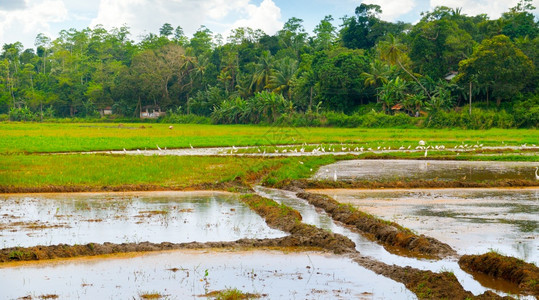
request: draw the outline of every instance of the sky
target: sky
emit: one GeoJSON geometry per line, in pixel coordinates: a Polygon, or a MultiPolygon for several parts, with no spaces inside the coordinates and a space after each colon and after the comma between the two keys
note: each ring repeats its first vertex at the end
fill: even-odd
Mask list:
{"type": "MultiPolygon", "coordinates": [[[[379,4],[383,11],[381,18],[388,21],[402,21],[414,23],[420,19],[420,13],[442,5],[454,8],[461,7],[464,14],[471,15],[487,13],[491,19],[495,19],[519,2],[519,0],[0,0],[0,45],[20,41],[27,48],[34,48],[35,38],[40,32],[54,40],[61,30],[73,28],[80,30],[88,27],[92,28],[99,24],[109,29],[126,25],[130,28],[131,39],[138,41],[143,34],[158,33],[160,27],[165,23],[169,23],[174,27],[181,26],[189,38],[203,24],[215,34],[220,34],[226,38],[231,29],[242,27],[261,29],[268,34],[275,34],[290,17],[301,18],[307,32],[312,33],[313,28],[327,15],[332,15],[336,26],[341,24],[340,18],[346,15],[354,15],[354,9],[363,2],[369,4],[379,4]]],[[[534,6],[539,7],[539,0],[533,0],[534,6]]],[[[537,8],[533,14],[538,15],[537,8]]]]}

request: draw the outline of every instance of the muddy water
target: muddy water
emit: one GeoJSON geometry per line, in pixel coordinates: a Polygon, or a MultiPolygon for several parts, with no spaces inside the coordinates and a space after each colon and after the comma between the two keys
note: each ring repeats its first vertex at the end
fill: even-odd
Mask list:
{"type": "Polygon", "coordinates": [[[518,294],[518,287],[512,283],[504,282],[490,282],[484,278],[478,278],[480,275],[473,276],[460,269],[456,259],[435,260],[421,259],[400,256],[390,253],[380,245],[364,237],[360,234],[351,230],[341,223],[337,223],[330,218],[327,214],[311,205],[304,200],[296,197],[294,192],[272,189],[261,187],[256,187],[256,192],[265,197],[271,198],[278,202],[292,207],[300,212],[304,223],[310,224],[337,233],[342,234],[348,237],[356,243],[356,248],[361,254],[383,262],[387,264],[393,264],[404,267],[409,266],[419,269],[428,270],[435,272],[448,271],[453,272],[463,287],[474,294],[477,295],[489,290],[496,292],[502,295],[506,293],[518,294]]]}
{"type": "Polygon", "coordinates": [[[387,220],[394,221],[419,233],[434,237],[450,245],[461,254],[479,254],[494,250],[506,255],[517,257],[529,262],[539,264],[539,189],[535,188],[528,189],[453,189],[368,191],[364,190],[319,190],[314,192],[326,194],[343,203],[350,203],[362,210],[387,220]]]}
{"type": "Polygon", "coordinates": [[[334,180],[335,172],[338,180],[379,180],[383,181],[392,180],[455,180],[478,181],[512,179],[518,179],[535,180],[535,167],[539,165],[537,162],[509,162],[477,161],[447,161],[425,160],[349,160],[347,161],[342,161],[323,167],[314,175],[314,179],[329,180],[334,180]]]}
{"type": "Polygon", "coordinates": [[[413,299],[417,298],[402,285],[361,267],[349,259],[323,253],[314,252],[285,253],[277,251],[220,252],[180,251],[146,255],[123,259],[107,259],[75,260],[59,262],[34,264],[16,267],[0,268],[0,289],[7,300],[30,295],[35,298],[44,295],[58,295],[60,299],[135,299],[146,293],[159,293],[169,299],[201,299],[197,296],[213,291],[229,288],[236,288],[244,292],[261,294],[266,299],[413,299]]]}
{"type": "Polygon", "coordinates": [[[5,248],[19,246],[23,247],[39,245],[78,244],[111,242],[115,243],[148,241],[156,243],[165,242],[185,242],[232,241],[242,238],[273,238],[285,236],[285,233],[268,227],[263,219],[238,200],[237,195],[217,192],[198,193],[182,192],[152,193],[79,194],[37,195],[14,195],[0,196],[0,248],[5,248]]]}

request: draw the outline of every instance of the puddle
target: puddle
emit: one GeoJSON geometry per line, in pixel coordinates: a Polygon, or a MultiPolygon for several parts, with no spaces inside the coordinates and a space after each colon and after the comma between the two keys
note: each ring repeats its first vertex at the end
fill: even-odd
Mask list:
{"type": "Polygon", "coordinates": [[[285,253],[278,251],[221,252],[214,251],[180,251],[176,252],[154,253],[132,258],[118,259],[93,259],[85,261],[76,260],[28,265],[0,269],[0,289],[7,300],[29,295],[36,297],[43,295],[58,295],[60,299],[73,299],[77,298],[94,299],[134,299],[145,293],[158,293],[169,299],[202,299],[198,296],[211,291],[235,288],[245,292],[264,295],[266,299],[414,299],[417,298],[401,284],[361,267],[349,259],[330,254],[315,252],[285,253]]]}
{"type": "Polygon", "coordinates": [[[339,180],[378,180],[382,181],[393,180],[445,180],[474,181],[519,179],[524,180],[535,180],[535,168],[539,163],[523,162],[466,161],[448,161],[426,160],[349,160],[345,161],[341,161],[320,168],[313,178],[320,180],[334,180],[335,171],[339,180]]]}
{"type": "Polygon", "coordinates": [[[238,196],[234,194],[215,192],[196,193],[188,192],[154,192],[148,193],[78,194],[56,194],[12,195],[0,196],[0,248],[25,247],[41,245],[101,243],[105,242],[120,243],[142,242],[146,241],[154,243],[166,242],[181,243],[186,242],[233,241],[243,238],[275,238],[285,236],[285,232],[269,228],[263,219],[238,200],[238,196]]]}
{"type": "MultiPolygon", "coordinates": [[[[364,237],[360,234],[351,230],[342,224],[338,224],[329,216],[324,212],[311,205],[304,200],[296,197],[294,192],[267,188],[258,186],[254,189],[262,196],[267,197],[296,209],[301,213],[304,223],[310,224],[346,236],[356,243],[356,248],[362,255],[367,256],[390,265],[393,264],[403,267],[408,266],[423,270],[429,270],[435,272],[452,271],[465,290],[471,291],[474,295],[478,295],[488,290],[491,290],[503,295],[504,292],[513,293],[517,290],[507,282],[492,282],[480,281],[476,279],[471,275],[463,271],[459,266],[456,259],[433,260],[404,257],[390,253],[380,245],[364,237]]],[[[315,192],[323,192],[323,190],[315,192]]]]}
{"type": "Polygon", "coordinates": [[[428,235],[450,245],[461,254],[480,254],[493,250],[505,255],[513,256],[539,265],[539,189],[535,188],[528,189],[460,189],[392,190],[317,190],[313,192],[326,194],[343,203],[350,203],[359,209],[387,220],[393,221],[418,233],[428,235]]]}

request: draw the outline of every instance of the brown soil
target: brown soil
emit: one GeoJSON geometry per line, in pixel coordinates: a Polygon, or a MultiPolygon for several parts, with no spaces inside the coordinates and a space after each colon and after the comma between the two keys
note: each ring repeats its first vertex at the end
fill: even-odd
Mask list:
{"type": "Polygon", "coordinates": [[[287,180],[279,182],[271,187],[290,190],[307,189],[334,189],[338,188],[345,189],[370,189],[393,188],[477,188],[500,187],[534,187],[539,186],[539,181],[523,180],[518,179],[508,180],[503,180],[480,182],[463,181],[459,180],[453,181],[428,180],[392,181],[325,181],[301,179],[299,180],[287,180]]]}
{"type": "Polygon", "coordinates": [[[377,273],[402,283],[420,299],[513,299],[509,297],[501,297],[493,292],[488,291],[478,296],[474,296],[471,292],[465,290],[454,275],[453,273],[449,272],[435,273],[431,271],[426,271],[417,269],[410,267],[402,267],[394,265],[388,265],[382,262],[375,261],[357,254],[351,255],[353,260],[364,267],[369,269],[377,273]]]}
{"type": "Polygon", "coordinates": [[[357,210],[351,206],[342,204],[333,199],[329,196],[304,192],[298,192],[297,196],[308,201],[311,204],[326,211],[333,219],[352,226],[369,237],[378,241],[391,251],[393,247],[405,249],[415,256],[423,256],[437,258],[441,258],[449,256],[455,256],[457,252],[448,245],[433,238],[422,235],[417,235],[397,224],[379,219],[371,215],[357,210]]]}
{"type": "Polygon", "coordinates": [[[131,191],[135,192],[148,191],[186,191],[209,190],[218,190],[238,192],[248,192],[252,191],[248,184],[239,179],[233,180],[235,181],[216,183],[205,183],[188,186],[167,186],[147,184],[131,184],[112,186],[101,186],[79,185],[68,186],[58,185],[39,186],[35,187],[11,186],[0,185],[0,194],[17,193],[67,193],[90,192],[127,192],[131,191]]]}
{"type": "Polygon", "coordinates": [[[307,246],[323,248],[338,253],[355,252],[355,243],[348,238],[344,236],[330,232],[314,226],[301,223],[301,215],[296,211],[284,205],[281,205],[270,199],[264,198],[257,195],[248,194],[242,197],[242,200],[252,209],[264,218],[269,226],[275,228],[291,233],[288,242],[292,243],[289,245],[284,244],[284,246],[292,246],[296,244],[307,246]]]}
{"type": "Polygon", "coordinates": [[[539,297],[539,268],[533,264],[525,262],[519,259],[512,257],[505,256],[492,252],[481,255],[465,255],[460,258],[459,263],[462,269],[468,272],[479,272],[495,278],[500,278],[518,284],[521,293],[526,294],[530,294],[539,297]]]}

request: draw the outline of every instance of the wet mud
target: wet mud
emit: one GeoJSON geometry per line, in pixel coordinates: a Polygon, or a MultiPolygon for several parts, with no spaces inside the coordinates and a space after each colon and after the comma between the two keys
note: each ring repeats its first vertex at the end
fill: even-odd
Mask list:
{"type": "Polygon", "coordinates": [[[357,210],[350,206],[341,204],[330,197],[325,195],[308,193],[309,192],[299,192],[296,196],[306,200],[313,205],[322,209],[332,216],[333,219],[352,226],[361,232],[371,237],[386,246],[390,252],[396,248],[400,248],[413,255],[432,258],[442,258],[450,256],[456,256],[456,252],[448,245],[433,238],[422,235],[417,235],[410,231],[395,223],[382,220],[370,215],[357,210]]]}
{"type": "Polygon", "coordinates": [[[364,257],[358,254],[354,254],[349,256],[358,264],[373,271],[378,274],[382,275],[402,283],[420,299],[505,299],[513,299],[513,298],[500,296],[490,291],[487,291],[479,295],[475,295],[470,292],[465,290],[452,272],[434,272],[427,270],[421,270],[411,267],[403,267],[394,265],[390,265],[364,257]]]}
{"type": "Polygon", "coordinates": [[[484,274],[493,278],[500,278],[517,284],[520,293],[533,295],[539,298],[539,268],[533,264],[525,262],[516,258],[502,255],[492,252],[491,252],[480,255],[464,255],[459,260],[459,264],[463,270],[471,273],[476,272],[484,274]]]}

